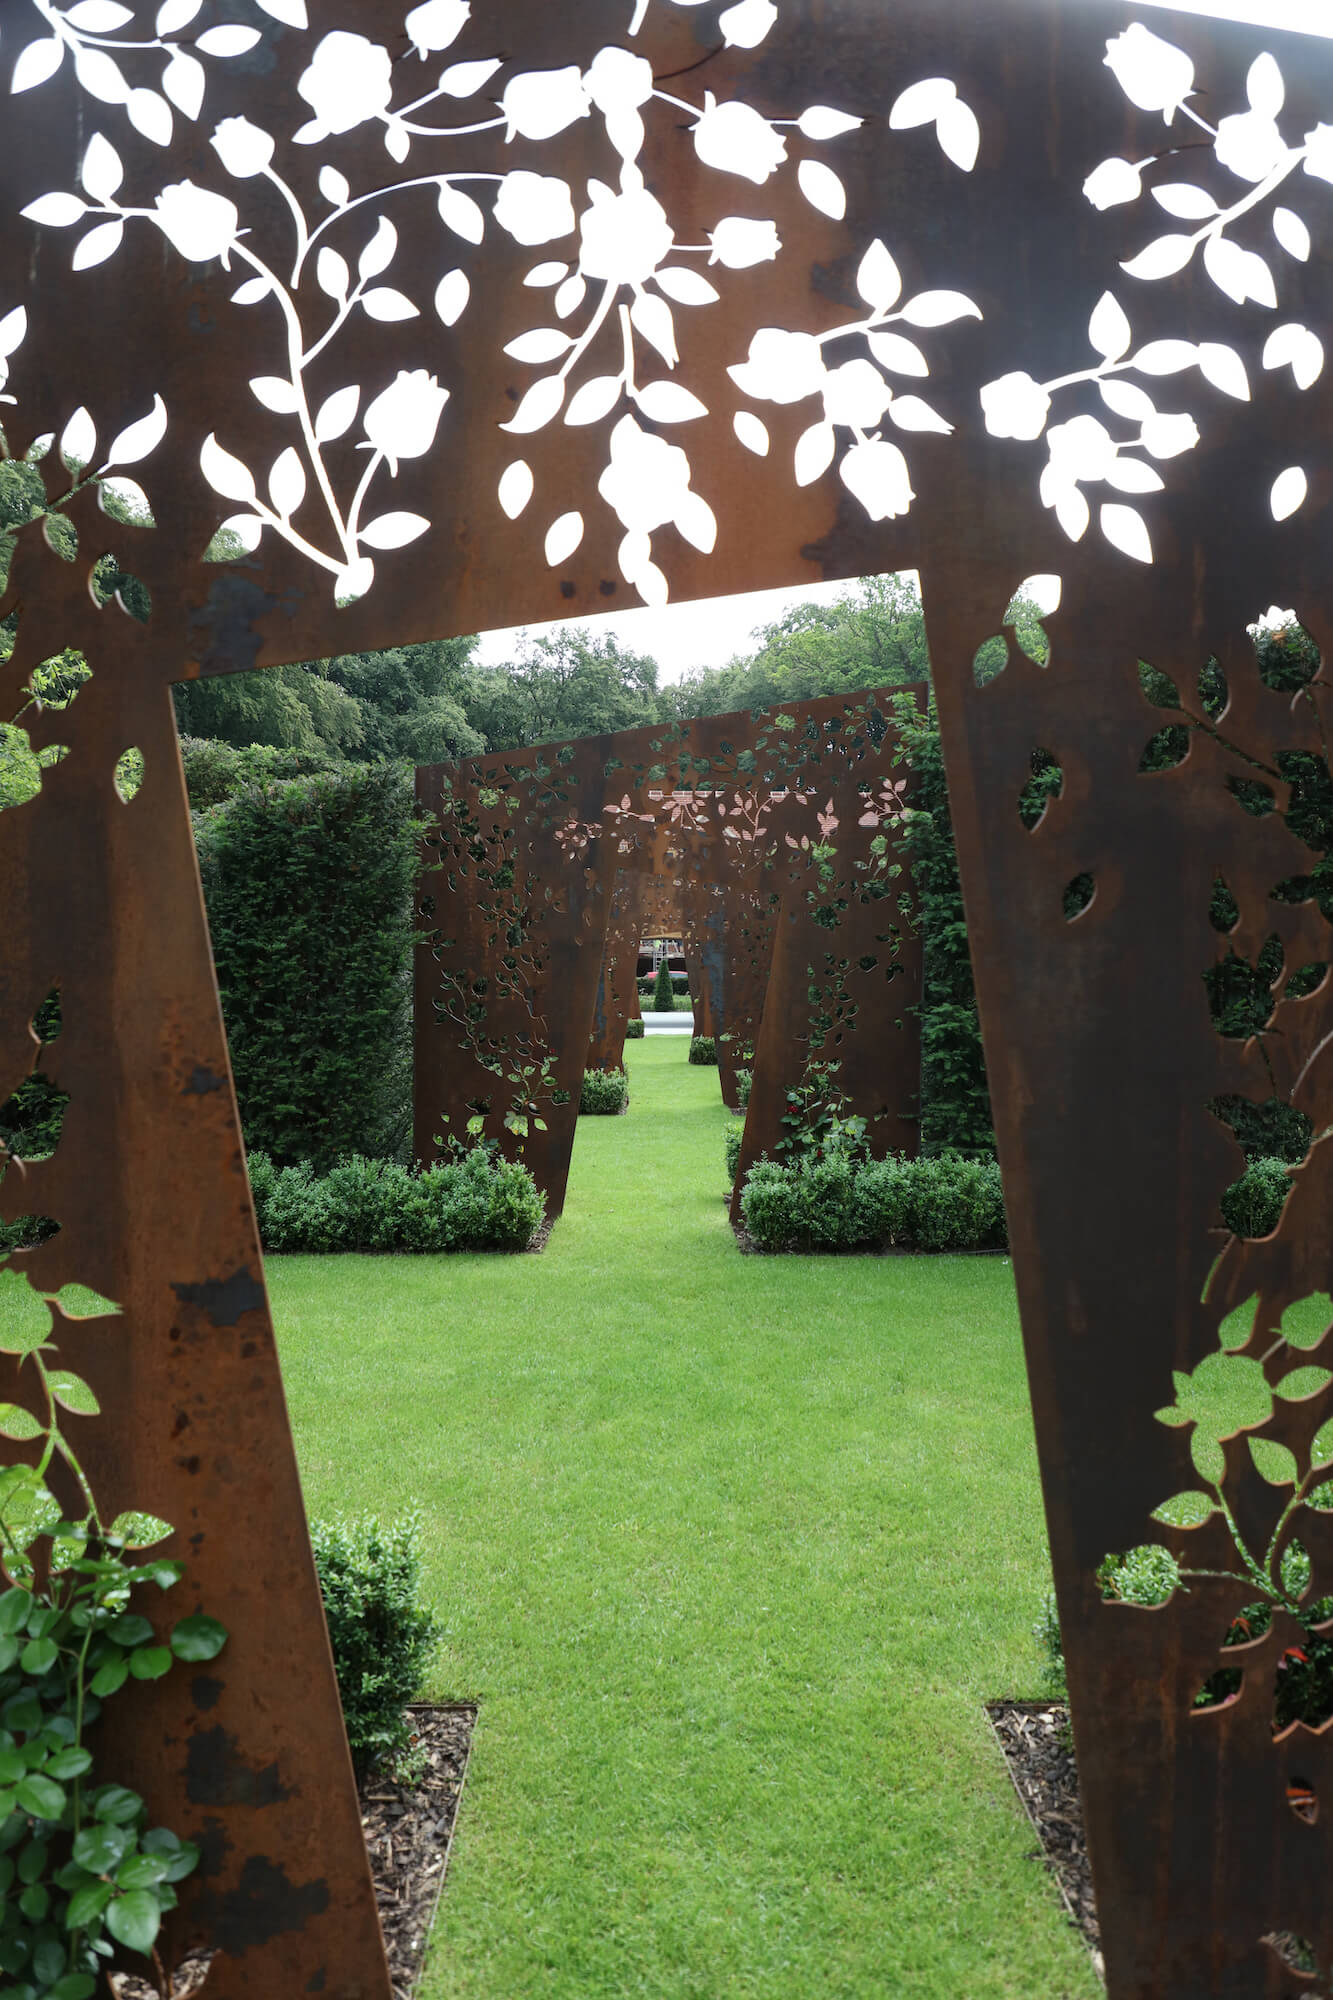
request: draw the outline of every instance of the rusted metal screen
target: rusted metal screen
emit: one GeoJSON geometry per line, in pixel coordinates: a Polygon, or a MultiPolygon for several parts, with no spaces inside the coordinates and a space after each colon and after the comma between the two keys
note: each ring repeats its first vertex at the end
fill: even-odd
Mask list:
{"type": "Polygon", "coordinates": [[[1323,849],[1300,784],[1323,767],[1322,676],[1294,704],[1257,684],[1247,627],[1270,604],[1293,607],[1327,651],[1324,335],[1329,320],[1329,44],[1096,0],[783,0],[778,8],[624,0],[463,6],[260,0],[244,13],[136,4],[120,31],[11,0],[0,55],[7,137],[0,169],[0,354],[13,448],[56,434],[37,476],[78,537],[25,527],[2,607],[19,625],[3,684],[14,716],[34,665],[77,643],[94,674],[65,713],[26,719],[34,742],[67,747],[33,799],[0,814],[0,927],[9,1085],[35,1062],[28,1022],[55,984],[69,1025],[50,1062],[73,1100],[52,1166],[4,1176],[5,1213],[49,1213],[61,1232],[20,1266],[45,1290],[77,1277],[126,1307],[85,1361],[106,1412],[87,1451],[188,1542],[191,1586],[232,1629],[214,1708],[150,1687],[123,1739],[124,1772],[211,1845],[178,1930],[228,1944],[209,1992],[386,1992],[286,1427],[167,706],[170,681],[647,601],[910,568],[921,572],[1005,1180],[1111,1994],[1285,1994],[1301,1983],[1266,1938],[1295,1933],[1330,1980],[1328,1736],[1273,1720],[1293,1644],[1333,1579],[1307,1453],[1326,1406],[1271,1393],[1324,1350],[1277,1338],[1293,1301],[1317,1317],[1328,1285],[1326,989],[1326,924],[1307,888],[1323,849]],[[1229,1243],[1218,1203],[1243,1163],[1222,1100],[1299,1108],[1316,1139],[1270,1241],[1229,1243]],[[1215,1461],[1163,1421],[1203,1363],[1262,1370],[1272,1455],[1238,1430],[1215,1461]],[[1107,1551],[1170,1540],[1202,1576],[1153,1612],[1102,1601],[1094,1576],[1107,1551]],[[1045,667],[1022,656],[978,686],[972,657],[1034,574],[1064,579],[1045,667]],[[1267,981],[1272,1010],[1242,1038],[1217,1034],[1204,978],[1229,951],[1267,981]],[[61,463],[139,481],[157,525],[113,523],[61,463]],[[89,565],[106,550],[152,594],[147,626],[89,598],[89,565]],[[1164,713],[1143,695],[1141,659],[1172,681],[1188,754],[1140,769],[1164,713]],[[1062,789],[1033,830],[1017,811],[1038,749],[1060,765],[1062,789]],[[1277,1611],[1250,1653],[1221,1645],[1237,1612],[1264,1594],[1277,1611]],[[1288,1609],[1282,1549],[1298,1540],[1313,1566],[1306,1599],[1288,1609]],[[1153,1522],[1154,1509],[1188,1491],[1210,1512],[1193,1530],[1153,1522]],[[113,774],[126,747],[145,752],[143,787],[123,804],[113,774]],[[1237,1700],[1192,1707],[1216,1672],[1244,1672],[1237,1700]],[[1232,1303],[1252,1313],[1243,1354],[1218,1345],[1232,1303]],[[201,560],[225,518],[236,562],[201,560]],[[1198,692],[1215,657],[1230,707],[1198,692]]]}

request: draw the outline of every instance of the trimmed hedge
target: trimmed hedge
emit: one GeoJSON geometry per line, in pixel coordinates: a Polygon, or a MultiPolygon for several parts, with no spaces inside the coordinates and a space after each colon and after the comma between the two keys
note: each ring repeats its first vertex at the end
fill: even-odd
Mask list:
{"type": "Polygon", "coordinates": [[[744,1120],[738,1120],[727,1127],[724,1137],[727,1176],[728,1186],[734,1185],[741,1152],[744,1130],[744,1120]]]}
{"type": "Polygon", "coordinates": [[[934,1252],[1006,1248],[1007,1234],[999,1169],[995,1162],[948,1154],[909,1160],[896,1156],[876,1161],[836,1152],[789,1165],[763,1160],[748,1172],[741,1197],[741,1214],[748,1235],[761,1251],[914,1249],[934,1252]]]}
{"type": "Polygon", "coordinates": [[[744,1110],[749,1106],[753,1080],[753,1071],[747,1068],[738,1068],[735,1072],[736,1089],[738,1108],[744,1110]]]}
{"type": "Polygon", "coordinates": [[[688,1063],[699,1066],[717,1066],[716,1042],[714,1037],[692,1036],[688,1054],[688,1063]]]}
{"type": "Polygon", "coordinates": [[[628,1079],[623,1069],[602,1070],[592,1069],[584,1072],[580,1097],[579,1114],[598,1115],[615,1115],[625,1110],[628,1102],[628,1079]]]}
{"type": "Polygon", "coordinates": [[[289,1166],[308,1161],[318,1174],[353,1155],[404,1157],[411,1118],[411,964],[418,827],[409,771],[387,764],[341,768],[283,782],[247,786],[195,820],[197,847],[246,1144],[289,1166]]]}
{"type": "Polygon", "coordinates": [[[263,1246],[272,1252],[384,1252],[517,1251],[525,1249],[545,1218],[545,1201],[526,1166],[503,1159],[484,1143],[424,1169],[405,1167],[394,1161],[353,1156],[319,1177],[308,1162],[280,1168],[263,1151],[250,1154],[250,1175],[263,1246]]]}
{"type": "Polygon", "coordinates": [[[358,1777],[404,1750],[411,1729],[403,1707],[418,1691],[443,1629],[420,1601],[421,1515],[413,1508],[385,1525],[372,1515],[311,1521],[310,1533],[322,1594],[349,1745],[358,1777]]]}
{"type": "Polygon", "coordinates": [[[625,1040],[645,1038],[645,1023],[640,1015],[632,1019],[627,1023],[625,1034],[625,1040]]]}

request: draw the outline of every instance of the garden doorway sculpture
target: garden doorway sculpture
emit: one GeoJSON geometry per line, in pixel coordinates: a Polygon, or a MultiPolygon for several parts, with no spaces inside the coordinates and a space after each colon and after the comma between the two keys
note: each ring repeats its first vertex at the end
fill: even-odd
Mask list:
{"type": "Polygon", "coordinates": [[[1327,42],[1091,0],[740,0],[496,0],[254,0],[235,21],[224,0],[16,0],[4,10],[0,335],[6,435],[37,481],[0,610],[13,621],[6,709],[48,757],[39,797],[0,815],[4,1089],[45,1063],[71,1099],[55,1156],[3,1179],[5,1215],[47,1215],[60,1231],[8,1265],[44,1296],[81,1281],[123,1308],[115,1319],[54,1318],[61,1357],[98,1391],[82,1454],[100,1486],[175,1523],[190,1589],[233,1633],[215,1675],[145,1686],[124,1773],[203,1840],[206,1865],[182,1901],[179,1935],[222,1945],[210,1993],[387,1993],[288,1433],[172,727],[171,681],[602,608],[915,567],[920,571],[992,1085],[1111,1995],[1280,1995],[1333,1978],[1333,1781],[1328,1732],[1273,1725],[1275,1682],[1333,1585],[1333,1551],[1311,1450],[1328,1411],[1326,1347],[1298,1349],[1281,1332],[1291,1304],[1329,1291],[1328,939],[1309,786],[1327,781],[1323,673],[1294,693],[1261,682],[1247,628],[1269,603],[1293,607],[1328,656],[1323,344],[1332,284],[1333,51],[1327,42]],[[1217,1203],[1241,1163],[1227,1106],[1295,1105],[1313,1137],[1273,1237],[1228,1241],[1217,1203]],[[1173,1389],[1217,1357],[1264,1380],[1262,1424],[1196,1454],[1173,1389]],[[977,686],[972,659],[1032,573],[1064,579],[1044,666],[1009,641],[1005,671],[977,686]],[[1107,1551],[1168,1542],[1193,1577],[1156,1611],[1104,1602],[1096,1574],[1107,1551]],[[1262,1001],[1243,1039],[1214,1029],[1204,974],[1244,963],[1262,1001]],[[60,714],[27,704],[32,668],[73,645],[93,676],[60,714]],[[1016,809],[1036,747],[1059,763],[1063,786],[1033,830],[1016,809]],[[1266,1633],[1239,1649],[1221,1643],[1256,1596],[1274,1609],[1266,1633]],[[57,988],[64,1028],[49,1058],[31,1025],[57,988]],[[1233,1699],[1195,1710],[1194,1695],[1222,1669],[1243,1675],[1233,1699]],[[143,752],[144,782],[127,803],[114,778],[126,748],[143,752]],[[1139,768],[1164,726],[1181,732],[1177,763],[1139,768]],[[1292,1972],[1270,1938],[1306,1939],[1314,1973],[1292,1972]],[[1297,1602],[1284,1563],[1299,1541],[1313,1578],[1297,1602]],[[1326,1382],[1312,1400],[1281,1389],[1310,1367],[1326,1382]],[[1223,705],[1197,692],[1214,659],[1223,705]]]}

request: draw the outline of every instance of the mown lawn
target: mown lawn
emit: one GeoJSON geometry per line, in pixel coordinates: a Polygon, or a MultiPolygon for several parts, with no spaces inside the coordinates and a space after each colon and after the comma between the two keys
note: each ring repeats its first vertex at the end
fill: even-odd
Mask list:
{"type": "Polygon", "coordinates": [[[735,1252],[721,1201],[723,1113],[714,1070],[688,1067],[683,1037],[629,1044],[633,1099],[627,1117],[581,1120],[566,1213],[542,1258],[273,1258],[267,1267],[310,1509],[423,1508],[430,1592],[449,1634],[430,1691],[482,1705],[455,1853],[422,1989],[425,2000],[598,2000],[603,1996],[968,2000],[1089,2000],[1101,1990],[1041,1868],[981,1707],[987,1697],[1038,1692],[1031,1624],[1049,1575],[1011,1277],[1006,1259],[758,1259],[735,1252]]]}

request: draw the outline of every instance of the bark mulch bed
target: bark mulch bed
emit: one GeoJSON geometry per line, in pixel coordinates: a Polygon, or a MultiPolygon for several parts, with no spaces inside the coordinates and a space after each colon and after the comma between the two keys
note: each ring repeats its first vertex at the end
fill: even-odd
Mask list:
{"type": "Polygon", "coordinates": [[[1088,1946],[1097,1973],[1104,1978],[1099,1929],[1084,1830],[1075,1757],[1068,1743],[1069,1710],[1063,1704],[1008,1701],[989,1704],[987,1711],[1007,1761],[1011,1777],[1041,1846],[1046,1863],[1056,1879],[1070,1918],[1088,1946]]]}
{"type": "Polygon", "coordinates": [[[361,1790],[362,1818],[395,2000],[411,2000],[446,1873],[476,1715],[474,1705],[409,1704],[413,1733],[409,1758],[422,1771],[418,1782],[407,1784],[381,1774],[369,1776],[361,1790]]]}

